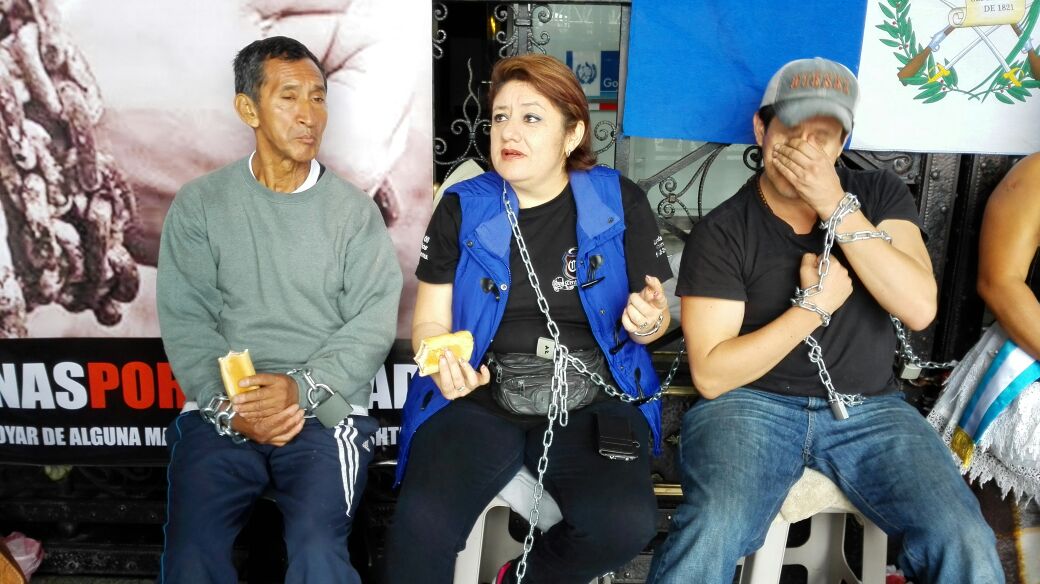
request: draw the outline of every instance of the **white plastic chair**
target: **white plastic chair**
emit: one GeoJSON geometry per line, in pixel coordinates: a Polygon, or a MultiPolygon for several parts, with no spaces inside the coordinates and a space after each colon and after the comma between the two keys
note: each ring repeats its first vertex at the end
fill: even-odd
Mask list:
{"type": "Polygon", "coordinates": [[[780,512],[771,524],[764,544],[757,552],[744,558],[740,579],[740,584],[775,584],[779,582],[782,566],[796,564],[804,566],[808,572],[807,584],[839,584],[843,580],[848,584],[884,584],[887,555],[887,535],[853,506],[834,483],[815,470],[806,469],[803,475],[791,489],[780,512]],[[844,551],[845,521],[848,514],[855,515],[863,525],[862,580],[856,577],[847,563],[844,551]],[[801,546],[786,548],[788,532],[791,524],[811,517],[809,539],[801,546]]]}
{"type": "MultiPolygon", "coordinates": [[[[511,508],[526,518],[530,513],[533,493],[536,479],[525,466],[482,511],[468,537],[464,550],[459,553],[456,562],[454,584],[477,584],[481,582],[494,582],[498,571],[504,563],[521,554],[523,550],[522,543],[515,540],[508,533],[509,512],[511,508]]],[[[557,504],[548,492],[544,492],[540,503],[538,529],[544,532],[563,519],[557,504]]]]}

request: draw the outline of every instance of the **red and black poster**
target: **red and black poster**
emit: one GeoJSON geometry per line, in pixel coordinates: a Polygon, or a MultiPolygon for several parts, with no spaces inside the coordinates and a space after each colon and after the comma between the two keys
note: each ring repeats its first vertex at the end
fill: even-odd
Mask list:
{"type": "MultiPolygon", "coordinates": [[[[148,465],[167,462],[165,430],[184,405],[184,399],[158,339],[29,339],[0,341],[0,463],[37,464],[148,465]]],[[[402,343],[373,378],[369,413],[381,422],[376,437],[377,459],[395,459],[400,417],[409,379],[418,370],[402,343]]]]}

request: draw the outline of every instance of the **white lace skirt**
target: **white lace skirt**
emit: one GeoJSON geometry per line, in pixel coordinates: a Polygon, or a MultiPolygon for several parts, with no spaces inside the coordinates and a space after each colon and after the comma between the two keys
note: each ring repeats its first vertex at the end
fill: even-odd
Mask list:
{"type": "MultiPolygon", "coordinates": [[[[967,469],[962,468],[962,472],[981,485],[994,479],[1005,497],[1011,491],[1019,502],[1040,497],[1040,382],[1034,382],[1017,397],[1006,410],[997,417],[977,445],[971,463],[967,469]]],[[[946,382],[946,386],[928,417],[928,421],[939,431],[948,446],[958,422],[979,382],[1007,337],[999,325],[994,323],[955,368],[946,382]]],[[[959,467],[962,462],[955,457],[959,467]]]]}

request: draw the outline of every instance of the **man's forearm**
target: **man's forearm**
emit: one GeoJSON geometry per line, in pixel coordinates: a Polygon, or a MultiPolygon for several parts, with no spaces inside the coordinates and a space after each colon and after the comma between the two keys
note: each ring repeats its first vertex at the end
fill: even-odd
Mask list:
{"type": "Polygon", "coordinates": [[[229,352],[229,344],[219,330],[218,317],[222,307],[222,296],[216,285],[216,265],[208,248],[208,241],[203,222],[197,218],[198,212],[192,204],[197,201],[183,198],[177,200],[167,215],[160,247],[156,287],[156,305],[163,344],[173,370],[187,399],[203,402],[222,391],[217,358],[229,352]]]}
{"type": "MultiPolygon", "coordinates": [[[[696,357],[693,351],[690,358],[694,384],[702,396],[712,399],[763,377],[801,344],[802,340],[821,325],[821,317],[810,311],[793,306],[775,320],[756,331],[721,342],[701,357],[696,357]]],[[[686,340],[689,347],[696,347],[696,340],[688,336],[686,340]]]]}
{"type": "MultiPolygon", "coordinates": [[[[887,311],[900,319],[913,330],[921,330],[934,319],[937,305],[937,287],[930,265],[926,265],[906,252],[895,242],[890,243],[879,237],[839,244],[852,270],[857,276],[874,299],[887,311]]],[[[871,223],[860,211],[847,217],[838,227],[838,233],[843,234],[859,232],[876,232],[880,229],[871,223]]]]}
{"type": "MultiPolygon", "coordinates": [[[[191,334],[166,333],[169,328],[164,326],[163,345],[172,369],[185,396],[190,401],[197,401],[202,407],[212,396],[224,393],[217,360],[228,352],[229,346],[222,336],[211,330],[207,331],[201,327],[191,334]]],[[[183,324],[178,329],[188,329],[183,324]]]]}
{"type": "MultiPolygon", "coordinates": [[[[346,321],[307,362],[306,367],[312,368],[316,382],[327,384],[338,395],[326,409],[331,411],[335,406],[344,411],[344,403],[367,407],[370,381],[383,363],[396,336],[397,316],[402,284],[402,277],[392,242],[382,223],[378,210],[369,201],[365,222],[350,245],[345,262],[348,270],[344,275],[344,280],[349,283],[346,295],[337,302],[346,321]]],[[[308,407],[305,385],[301,390],[301,406],[308,407]]],[[[319,408],[316,412],[324,424],[331,418],[319,408]]]]}

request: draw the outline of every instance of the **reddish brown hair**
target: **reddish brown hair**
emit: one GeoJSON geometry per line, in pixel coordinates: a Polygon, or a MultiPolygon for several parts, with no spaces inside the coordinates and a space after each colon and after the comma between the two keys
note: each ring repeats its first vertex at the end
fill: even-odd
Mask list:
{"type": "Polygon", "coordinates": [[[556,58],[539,54],[527,54],[503,59],[495,64],[491,77],[491,86],[488,97],[491,108],[498,91],[509,81],[521,81],[530,84],[534,90],[549,100],[563,114],[566,131],[572,131],[580,121],[584,123],[585,131],[580,143],[569,155],[566,162],[567,170],[585,170],[597,165],[597,159],[591,148],[591,132],[590,116],[586,97],[578,81],[571,70],[556,58]]]}

